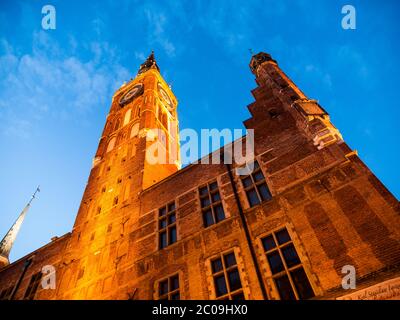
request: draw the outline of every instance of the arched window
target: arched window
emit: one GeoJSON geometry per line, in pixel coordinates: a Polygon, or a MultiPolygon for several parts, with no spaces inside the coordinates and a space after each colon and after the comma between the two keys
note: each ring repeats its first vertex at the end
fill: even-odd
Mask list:
{"type": "Polygon", "coordinates": [[[131,130],[130,137],[131,138],[132,138],[138,135],[139,129],[139,123],[137,123],[133,125],[131,130]]]}
{"type": "Polygon", "coordinates": [[[125,138],[125,133],[124,131],[120,131],[117,137],[117,140],[116,142],[119,146],[125,138]]]}
{"type": "Polygon", "coordinates": [[[114,131],[119,129],[120,125],[120,119],[118,118],[115,123],[114,130],[114,131]]]}
{"type": "Polygon", "coordinates": [[[168,130],[168,117],[166,113],[164,112],[162,112],[161,118],[161,122],[164,127],[164,128],[168,130]]]}
{"type": "Polygon", "coordinates": [[[127,125],[130,121],[131,117],[131,109],[130,109],[126,111],[124,119],[123,126],[127,125]]]}
{"type": "Polygon", "coordinates": [[[140,117],[140,106],[139,104],[136,108],[136,113],[135,118],[136,118],[140,117]]]}
{"type": "Polygon", "coordinates": [[[105,152],[108,152],[112,150],[113,150],[113,149],[115,145],[116,139],[114,136],[109,142],[107,147],[107,151],[105,152]]]}

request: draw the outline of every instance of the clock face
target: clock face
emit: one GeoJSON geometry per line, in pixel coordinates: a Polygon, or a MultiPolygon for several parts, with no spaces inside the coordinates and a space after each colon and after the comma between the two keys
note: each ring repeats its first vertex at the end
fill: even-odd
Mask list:
{"type": "Polygon", "coordinates": [[[131,101],[143,93],[143,84],[139,83],[139,84],[134,85],[128,92],[123,95],[119,102],[120,105],[122,106],[131,101]]]}
{"type": "Polygon", "coordinates": [[[158,85],[158,89],[160,93],[160,94],[163,99],[167,104],[168,107],[171,111],[173,108],[173,104],[169,96],[164,89],[163,89],[161,84],[159,82],[158,85]]]}

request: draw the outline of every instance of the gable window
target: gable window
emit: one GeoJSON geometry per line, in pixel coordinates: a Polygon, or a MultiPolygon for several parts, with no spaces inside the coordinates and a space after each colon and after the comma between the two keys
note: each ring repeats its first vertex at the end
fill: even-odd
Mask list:
{"type": "Polygon", "coordinates": [[[159,248],[162,249],[176,242],[177,240],[176,216],[175,203],[173,202],[159,209],[159,219],[158,223],[159,229],[159,248]]]}
{"type": "Polygon", "coordinates": [[[211,266],[213,281],[214,288],[217,299],[226,300],[244,300],[244,296],[242,288],[242,285],[236,260],[234,252],[228,252],[230,253],[223,254],[215,259],[211,260],[211,266]]]}
{"type": "Polygon", "coordinates": [[[217,182],[216,181],[209,183],[203,187],[199,188],[200,202],[202,211],[203,219],[204,226],[207,227],[219,222],[225,219],[225,215],[217,182]]]}
{"type": "Polygon", "coordinates": [[[262,241],[263,248],[265,253],[272,276],[273,281],[279,293],[280,298],[283,300],[308,299],[314,296],[314,293],[293,243],[286,228],[284,228],[263,238],[262,241]]]}
{"type": "Polygon", "coordinates": [[[254,167],[252,173],[246,176],[241,176],[241,181],[247,197],[249,203],[251,207],[255,206],[261,203],[261,202],[270,200],[272,197],[267,185],[262,171],[257,161],[254,161],[254,167]]]}
{"type": "Polygon", "coordinates": [[[35,296],[39,286],[40,282],[42,278],[42,272],[38,272],[31,277],[28,287],[24,295],[24,300],[33,300],[35,296]]]}
{"type": "Polygon", "coordinates": [[[158,300],[180,300],[180,292],[179,275],[175,275],[163,280],[158,282],[158,300]]]}

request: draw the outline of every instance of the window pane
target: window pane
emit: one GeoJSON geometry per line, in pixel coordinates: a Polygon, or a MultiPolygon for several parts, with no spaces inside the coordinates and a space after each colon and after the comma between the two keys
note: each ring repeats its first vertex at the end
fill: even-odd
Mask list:
{"type": "Polygon", "coordinates": [[[254,168],[257,169],[259,168],[259,165],[257,161],[254,161],[254,168]]]}
{"type": "Polygon", "coordinates": [[[179,288],[179,278],[178,276],[174,276],[169,280],[171,281],[170,285],[171,287],[170,286],[170,291],[173,291],[179,288]]]}
{"type": "Polygon", "coordinates": [[[167,234],[166,232],[162,232],[161,234],[160,232],[160,248],[165,248],[167,245],[167,234]]]}
{"type": "Polygon", "coordinates": [[[287,275],[284,275],[284,276],[277,278],[274,279],[276,285],[280,295],[281,300],[295,300],[295,296],[289,280],[287,275]]]}
{"type": "Polygon", "coordinates": [[[270,200],[272,198],[269,190],[265,183],[257,186],[260,195],[263,201],[270,200]]]}
{"type": "Polygon", "coordinates": [[[213,203],[221,200],[220,194],[221,193],[217,192],[211,195],[212,201],[213,203]]]}
{"type": "Polygon", "coordinates": [[[288,268],[300,264],[300,260],[294,247],[293,244],[290,244],[281,249],[283,255],[288,268]]]}
{"type": "Polygon", "coordinates": [[[214,222],[214,221],[211,210],[208,210],[204,212],[203,213],[204,226],[207,227],[215,223],[214,222]]]}
{"type": "Polygon", "coordinates": [[[239,292],[241,293],[238,293],[234,295],[232,295],[232,300],[245,300],[243,292],[239,292]]]}
{"type": "Polygon", "coordinates": [[[222,262],[220,258],[215,260],[214,260],[211,262],[212,266],[212,272],[215,273],[221,271],[223,268],[222,262]]]}
{"type": "Polygon", "coordinates": [[[174,211],[175,209],[175,203],[172,203],[168,205],[168,212],[174,211]]]}
{"type": "Polygon", "coordinates": [[[208,190],[207,187],[203,187],[202,189],[201,187],[199,191],[200,195],[200,196],[204,196],[204,195],[208,194],[208,190]]]}
{"type": "Polygon", "coordinates": [[[177,240],[177,236],[176,227],[174,226],[169,229],[169,244],[175,243],[177,240]]]}
{"type": "Polygon", "coordinates": [[[170,214],[168,217],[168,223],[171,224],[175,222],[176,220],[176,215],[174,214],[170,214]]]}
{"type": "Polygon", "coordinates": [[[236,261],[234,253],[232,252],[233,253],[226,254],[224,257],[225,267],[228,268],[232,266],[236,265],[236,261]]]}
{"type": "Polygon", "coordinates": [[[168,293],[168,280],[165,280],[159,283],[159,294],[160,296],[168,293]]]}
{"type": "Polygon", "coordinates": [[[222,276],[218,276],[214,277],[214,282],[215,286],[216,294],[217,297],[221,296],[227,293],[227,289],[224,275],[220,275],[222,276]]]}
{"type": "Polygon", "coordinates": [[[280,245],[290,241],[291,240],[289,235],[286,229],[282,229],[276,233],[276,235],[278,242],[280,245]]]}
{"type": "Polygon", "coordinates": [[[164,229],[167,225],[167,221],[164,217],[164,219],[162,219],[159,221],[159,225],[160,229],[164,229]]]}
{"type": "Polygon", "coordinates": [[[210,200],[208,196],[206,197],[201,199],[201,206],[202,208],[207,207],[209,206],[211,202],[210,201],[210,200]]]}
{"type": "Polygon", "coordinates": [[[263,246],[265,251],[268,251],[276,247],[276,245],[272,235],[271,235],[262,239],[263,246]]]}
{"type": "Polygon", "coordinates": [[[210,190],[214,190],[218,188],[218,186],[217,182],[214,182],[210,184],[209,187],[210,190]]]}
{"type": "Polygon", "coordinates": [[[260,201],[256,192],[255,189],[251,189],[246,192],[247,194],[248,200],[250,204],[251,208],[252,207],[259,204],[260,202],[260,201]]]}
{"type": "Polygon", "coordinates": [[[171,300],[180,300],[180,294],[181,293],[177,292],[175,293],[170,296],[171,298],[171,300]]]}
{"type": "Polygon", "coordinates": [[[285,269],[284,268],[284,267],[278,251],[274,251],[274,252],[267,254],[267,258],[271,269],[272,274],[275,274],[285,269]]]}
{"type": "Polygon", "coordinates": [[[228,272],[228,279],[229,283],[230,291],[234,291],[241,288],[242,287],[238,270],[236,269],[233,270],[228,272]]]}
{"type": "Polygon", "coordinates": [[[159,215],[162,216],[166,214],[166,208],[164,207],[159,210],[159,215]]]}
{"type": "Polygon", "coordinates": [[[250,177],[249,176],[243,179],[242,180],[243,186],[246,188],[252,185],[253,183],[250,177]]]}
{"type": "Polygon", "coordinates": [[[225,216],[224,211],[222,205],[218,205],[214,207],[214,211],[216,216],[216,222],[219,222],[225,219],[225,216]]]}
{"type": "Polygon", "coordinates": [[[303,268],[301,267],[291,272],[292,279],[296,288],[298,294],[300,299],[308,299],[314,297],[314,293],[310,284],[303,268]]]}
{"type": "Polygon", "coordinates": [[[264,176],[261,170],[253,174],[253,177],[256,182],[263,180],[264,180],[264,176]]]}

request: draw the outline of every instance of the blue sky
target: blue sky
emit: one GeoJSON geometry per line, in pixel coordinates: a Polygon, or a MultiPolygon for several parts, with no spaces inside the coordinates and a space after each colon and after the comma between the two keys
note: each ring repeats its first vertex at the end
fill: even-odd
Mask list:
{"type": "Polygon", "coordinates": [[[0,238],[4,235],[38,184],[43,188],[26,219],[11,255],[14,260],[47,243],[53,235],[60,236],[71,230],[114,90],[135,75],[139,65],[153,48],[162,73],[179,100],[180,128],[243,128],[242,121],[250,117],[246,107],[253,99],[249,91],[255,87],[254,77],[248,69],[249,49],[268,52],[278,61],[280,66],[309,97],[316,99],[330,113],[332,121],[339,129],[347,142],[396,196],[400,196],[400,176],[398,166],[400,160],[398,122],[400,115],[398,91],[400,45],[399,6],[398,1],[307,1],[303,0],[257,1],[203,1],[3,1],[0,6],[0,238]],[[56,6],[57,30],[42,30],[41,25],[41,8],[48,3],[56,6]],[[341,7],[351,3],[357,11],[357,30],[341,29],[341,7]]]}

